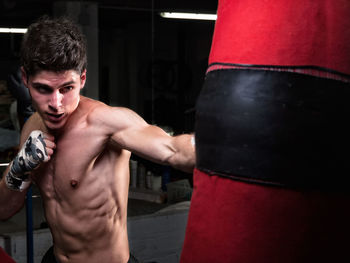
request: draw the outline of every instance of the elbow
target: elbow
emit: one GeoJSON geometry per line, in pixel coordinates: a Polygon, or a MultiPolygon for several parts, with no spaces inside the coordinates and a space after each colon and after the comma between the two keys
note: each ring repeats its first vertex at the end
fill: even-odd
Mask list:
{"type": "Polygon", "coordinates": [[[24,199],[23,202],[6,204],[2,204],[0,210],[0,221],[6,221],[8,220],[16,214],[23,208],[24,204],[24,199]]]}
{"type": "Polygon", "coordinates": [[[0,218],[0,222],[4,223],[5,222],[10,218],[0,218]]]}
{"type": "Polygon", "coordinates": [[[9,213],[5,211],[1,211],[0,217],[0,221],[3,222],[4,222],[10,219],[15,213],[9,213]]]}
{"type": "Polygon", "coordinates": [[[16,209],[5,209],[1,211],[0,212],[0,221],[2,221],[3,222],[8,220],[21,210],[21,209],[23,206],[23,205],[21,206],[16,209]]]}

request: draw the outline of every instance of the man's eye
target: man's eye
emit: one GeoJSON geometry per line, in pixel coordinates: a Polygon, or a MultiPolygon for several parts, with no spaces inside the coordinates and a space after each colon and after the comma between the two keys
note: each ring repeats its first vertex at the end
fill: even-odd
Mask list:
{"type": "Polygon", "coordinates": [[[64,93],[68,92],[73,89],[73,86],[67,86],[60,89],[61,94],[62,93],[64,93]]]}
{"type": "Polygon", "coordinates": [[[47,94],[51,93],[51,90],[47,88],[43,87],[38,87],[36,88],[38,92],[43,94],[47,94]]]}

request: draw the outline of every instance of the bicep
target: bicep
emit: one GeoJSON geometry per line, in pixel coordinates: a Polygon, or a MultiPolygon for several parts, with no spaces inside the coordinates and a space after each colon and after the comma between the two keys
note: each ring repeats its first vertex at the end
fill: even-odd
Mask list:
{"type": "Polygon", "coordinates": [[[168,158],[173,154],[174,150],[171,145],[172,139],[166,132],[157,126],[149,125],[143,118],[133,111],[127,108],[111,107],[106,107],[97,109],[95,117],[93,119],[98,120],[99,124],[109,136],[111,140],[121,148],[132,152],[146,159],[159,163],[166,163],[168,158]]]}
{"type": "Polygon", "coordinates": [[[156,126],[145,124],[147,125],[137,126],[134,125],[128,128],[115,133],[112,137],[113,140],[118,143],[121,147],[130,151],[148,160],[163,164],[167,164],[170,157],[174,154],[175,150],[172,144],[172,137],[167,134],[160,128],[156,126]]]}

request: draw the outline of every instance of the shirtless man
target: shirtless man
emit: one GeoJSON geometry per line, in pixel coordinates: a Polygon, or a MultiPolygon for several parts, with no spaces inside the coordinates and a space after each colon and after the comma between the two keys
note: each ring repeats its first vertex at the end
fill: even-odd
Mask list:
{"type": "Polygon", "coordinates": [[[171,166],[189,172],[194,168],[195,156],[191,135],[169,136],[162,129],[148,124],[137,114],[126,108],[110,107],[100,102],[81,96],[80,91],[84,86],[86,79],[86,52],[84,38],[76,26],[67,20],[44,18],[31,25],[24,38],[22,49],[22,78],[31,95],[33,104],[37,111],[26,123],[23,128],[20,142],[23,148],[6,170],[0,184],[0,219],[7,219],[23,207],[27,187],[33,182],[38,186],[42,195],[46,218],[53,236],[55,261],[63,263],[98,262],[124,263],[130,260],[127,230],[127,209],[129,178],[129,160],[131,152],[155,162],[171,166]]]}

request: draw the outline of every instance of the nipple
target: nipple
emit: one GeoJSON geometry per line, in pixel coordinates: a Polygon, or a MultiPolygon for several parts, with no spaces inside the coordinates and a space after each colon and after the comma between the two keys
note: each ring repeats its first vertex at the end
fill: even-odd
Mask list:
{"type": "Polygon", "coordinates": [[[70,182],[72,187],[75,188],[78,186],[78,181],[74,180],[71,180],[70,182]]]}

